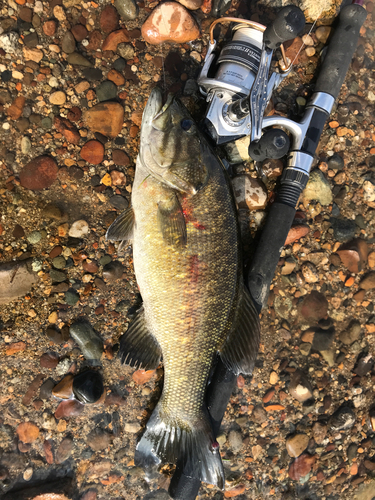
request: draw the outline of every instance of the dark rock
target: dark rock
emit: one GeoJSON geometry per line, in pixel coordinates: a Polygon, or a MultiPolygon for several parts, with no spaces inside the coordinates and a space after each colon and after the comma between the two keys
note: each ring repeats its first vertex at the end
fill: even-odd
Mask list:
{"type": "Polygon", "coordinates": [[[51,280],[55,283],[59,283],[65,281],[67,278],[65,274],[63,272],[52,269],[49,273],[51,280]]]}
{"type": "Polygon", "coordinates": [[[52,369],[56,367],[59,361],[59,356],[55,353],[47,352],[49,353],[44,353],[40,358],[40,363],[43,368],[47,368],[52,369]]]}
{"type": "Polygon", "coordinates": [[[102,29],[105,33],[110,33],[115,30],[119,27],[119,15],[116,9],[111,5],[106,5],[102,11],[100,15],[100,25],[102,29]]]}
{"type": "Polygon", "coordinates": [[[82,71],[82,73],[85,79],[86,79],[89,81],[98,81],[102,79],[103,75],[102,71],[98,68],[84,68],[82,71]]]}
{"type": "Polygon", "coordinates": [[[56,419],[59,419],[67,417],[72,417],[80,415],[84,410],[84,405],[82,405],[79,401],[73,400],[67,400],[65,401],[61,401],[54,414],[56,419]]]}
{"type": "Polygon", "coordinates": [[[129,205],[129,203],[127,199],[120,195],[113,195],[109,200],[110,204],[116,209],[122,211],[124,211],[129,205]]]}
{"type": "Polygon", "coordinates": [[[62,39],[62,49],[66,54],[70,54],[74,53],[76,46],[75,38],[74,38],[73,34],[69,31],[67,31],[64,35],[62,39]]]}
{"type": "Polygon", "coordinates": [[[39,41],[37,34],[37,33],[34,32],[27,35],[24,37],[24,42],[26,46],[30,48],[34,48],[38,45],[39,41]]]}
{"type": "Polygon", "coordinates": [[[79,294],[74,290],[72,288],[65,293],[65,300],[67,304],[73,306],[77,304],[78,301],[79,303],[80,298],[79,294]]]}
{"type": "Polygon", "coordinates": [[[15,239],[21,239],[25,236],[25,232],[23,228],[18,224],[16,224],[14,228],[12,233],[15,239]]]}
{"type": "Polygon", "coordinates": [[[360,338],[361,332],[361,325],[359,321],[357,320],[352,320],[346,329],[345,329],[341,332],[339,336],[339,340],[343,343],[347,345],[350,345],[360,338]]]}
{"type": "Polygon", "coordinates": [[[371,354],[365,353],[361,353],[353,370],[354,373],[361,377],[365,376],[365,375],[371,371],[374,365],[374,359],[371,354]]]}
{"type": "Polygon", "coordinates": [[[67,437],[62,440],[62,441],[56,451],[55,458],[56,465],[57,464],[61,464],[67,460],[70,456],[72,452],[74,447],[74,443],[72,438],[71,437],[67,437]]]}
{"type": "Polygon", "coordinates": [[[326,317],[328,310],[328,302],[324,294],[323,294],[314,290],[312,292],[304,297],[302,304],[301,313],[304,318],[309,321],[317,321],[326,317]]]}
{"type": "Polygon", "coordinates": [[[75,376],[73,382],[73,391],[76,397],[80,402],[85,403],[94,403],[98,401],[102,395],[104,390],[103,381],[101,374],[98,371],[88,370],[83,372],[82,372],[75,376]]]}
{"type": "Polygon", "coordinates": [[[40,398],[44,400],[48,400],[50,399],[52,395],[52,391],[55,386],[55,382],[50,378],[44,382],[40,388],[39,394],[40,398]]]}
{"type": "Polygon", "coordinates": [[[100,102],[107,101],[113,99],[117,97],[117,86],[112,82],[108,80],[102,83],[96,88],[96,92],[97,98],[100,102]]]}
{"type": "Polygon", "coordinates": [[[354,411],[350,407],[342,406],[332,415],[329,422],[331,430],[335,432],[338,431],[350,429],[355,423],[356,417],[354,411]]]}
{"type": "Polygon", "coordinates": [[[331,217],[330,222],[334,232],[334,237],[337,241],[344,242],[348,241],[353,238],[354,238],[356,230],[356,225],[354,221],[347,219],[340,219],[331,217]]]}
{"type": "Polygon", "coordinates": [[[76,341],[86,359],[100,360],[103,352],[103,343],[92,327],[88,322],[81,321],[73,324],[70,328],[70,334],[72,338],[76,341]]]}
{"type": "Polygon", "coordinates": [[[330,349],[331,346],[333,342],[335,334],[333,328],[332,328],[328,330],[318,329],[314,334],[312,345],[313,349],[317,350],[318,351],[324,351],[330,349]]]}
{"type": "Polygon", "coordinates": [[[126,60],[119,56],[113,64],[113,68],[120,72],[121,72],[125,69],[126,65],[126,60]]]}
{"type": "Polygon", "coordinates": [[[338,153],[334,153],[328,160],[328,167],[333,170],[342,170],[344,167],[344,161],[343,159],[338,153]]]}
{"type": "Polygon", "coordinates": [[[358,448],[358,446],[356,443],[352,443],[348,446],[347,453],[348,460],[352,460],[356,457],[358,448]]]}
{"type": "Polygon", "coordinates": [[[292,374],[289,386],[289,391],[292,396],[296,399],[301,402],[305,402],[312,398],[313,393],[313,389],[311,384],[306,375],[300,370],[297,370],[292,374]]]}
{"type": "Polygon", "coordinates": [[[104,266],[103,271],[103,278],[107,281],[111,282],[117,280],[117,279],[121,279],[125,269],[121,263],[117,261],[116,261],[108,263],[104,266]]]}
{"type": "Polygon", "coordinates": [[[88,34],[88,32],[85,26],[81,24],[76,24],[72,29],[71,31],[74,37],[77,42],[80,42],[86,38],[88,34]]]}

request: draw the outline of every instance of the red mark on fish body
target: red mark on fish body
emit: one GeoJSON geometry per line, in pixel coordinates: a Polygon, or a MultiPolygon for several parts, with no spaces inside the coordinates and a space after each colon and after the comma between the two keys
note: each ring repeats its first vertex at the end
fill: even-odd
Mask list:
{"type": "Polygon", "coordinates": [[[191,222],[193,226],[197,229],[201,230],[205,230],[206,228],[197,221],[193,215],[193,209],[189,203],[186,197],[182,197],[182,209],[183,213],[186,223],[191,222]]]}
{"type": "Polygon", "coordinates": [[[189,269],[189,273],[191,277],[191,281],[192,283],[196,283],[198,282],[199,272],[199,262],[198,255],[193,255],[189,257],[190,262],[189,269]]]}

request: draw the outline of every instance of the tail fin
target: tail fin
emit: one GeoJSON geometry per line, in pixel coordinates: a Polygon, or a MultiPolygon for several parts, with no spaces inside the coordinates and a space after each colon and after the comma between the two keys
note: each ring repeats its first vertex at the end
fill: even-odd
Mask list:
{"type": "Polygon", "coordinates": [[[193,423],[178,422],[165,415],[159,402],[152,414],[147,424],[146,429],[136,448],[135,459],[135,465],[147,468],[164,463],[176,463],[177,459],[181,460],[185,471],[189,471],[190,476],[198,478],[204,482],[215,485],[221,489],[224,489],[224,473],[219,450],[219,446],[214,437],[209,420],[208,412],[202,411],[193,423]]]}

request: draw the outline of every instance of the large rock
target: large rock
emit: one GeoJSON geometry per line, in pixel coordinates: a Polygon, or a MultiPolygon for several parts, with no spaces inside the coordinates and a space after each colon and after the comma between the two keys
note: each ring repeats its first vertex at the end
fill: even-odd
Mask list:
{"type": "Polygon", "coordinates": [[[234,177],[232,181],[233,189],[235,197],[238,207],[253,210],[265,208],[267,201],[267,190],[261,181],[245,174],[234,177]]]}
{"type": "Polygon", "coordinates": [[[323,174],[319,169],[316,169],[311,172],[309,180],[305,189],[302,194],[304,204],[308,204],[312,201],[318,201],[322,206],[326,206],[332,204],[333,198],[330,186],[323,174]]]}
{"type": "Polygon", "coordinates": [[[5,263],[0,265],[0,304],[7,304],[29,292],[32,286],[38,279],[37,274],[32,271],[31,264],[31,259],[26,261],[5,263]]]}
{"type": "MultiPolygon", "coordinates": [[[[296,3],[304,13],[307,23],[312,23],[318,19],[318,23],[324,23],[325,20],[332,20],[338,13],[342,0],[297,0],[296,3]]],[[[290,0],[259,0],[259,5],[268,6],[277,11],[283,7],[288,6],[291,4],[290,0]]]]}
{"type": "Polygon", "coordinates": [[[92,132],[98,132],[109,138],[115,138],[120,132],[123,126],[124,110],[120,104],[115,102],[104,102],[106,103],[101,103],[89,109],[84,113],[83,118],[86,125],[92,132]]]}
{"type": "Polygon", "coordinates": [[[166,2],[157,6],[152,12],[142,27],[142,34],[144,39],[151,44],[159,44],[163,42],[170,42],[183,43],[194,40],[199,37],[199,29],[197,24],[186,8],[175,2],[166,2]]]}
{"type": "Polygon", "coordinates": [[[42,155],[33,159],[26,165],[22,169],[19,176],[21,185],[26,188],[35,191],[44,189],[49,187],[54,183],[57,178],[58,168],[56,162],[51,157],[42,155]]]}

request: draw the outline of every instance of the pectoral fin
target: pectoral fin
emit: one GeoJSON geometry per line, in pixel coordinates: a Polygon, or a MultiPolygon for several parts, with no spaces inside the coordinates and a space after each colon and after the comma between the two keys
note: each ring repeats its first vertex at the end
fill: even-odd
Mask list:
{"type": "Polygon", "coordinates": [[[251,374],[253,370],[258,351],[260,336],[259,317],[248,290],[243,286],[242,296],[237,309],[233,328],[229,334],[220,354],[225,365],[235,373],[251,374]]]}
{"type": "Polygon", "coordinates": [[[184,215],[179,200],[174,192],[171,197],[158,203],[158,215],[157,213],[159,229],[162,233],[164,239],[169,245],[185,246],[187,242],[187,233],[184,215]]]}
{"type": "Polygon", "coordinates": [[[149,331],[146,323],[143,306],[142,308],[138,310],[136,317],[129,327],[127,331],[121,338],[120,343],[119,355],[122,363],[133,367],[147,369],[156,369],[160,363],[161,355],[161,349],[156,339],[149,331]]]}
{"type": "Polygon", "coordinates": [[[131,206],[123,212],[111,225],[107,231],[106,235],[106,239],[112,241],[131,240],[133,236],[133,231],[135,220],[134,212],[131,206]]]}

